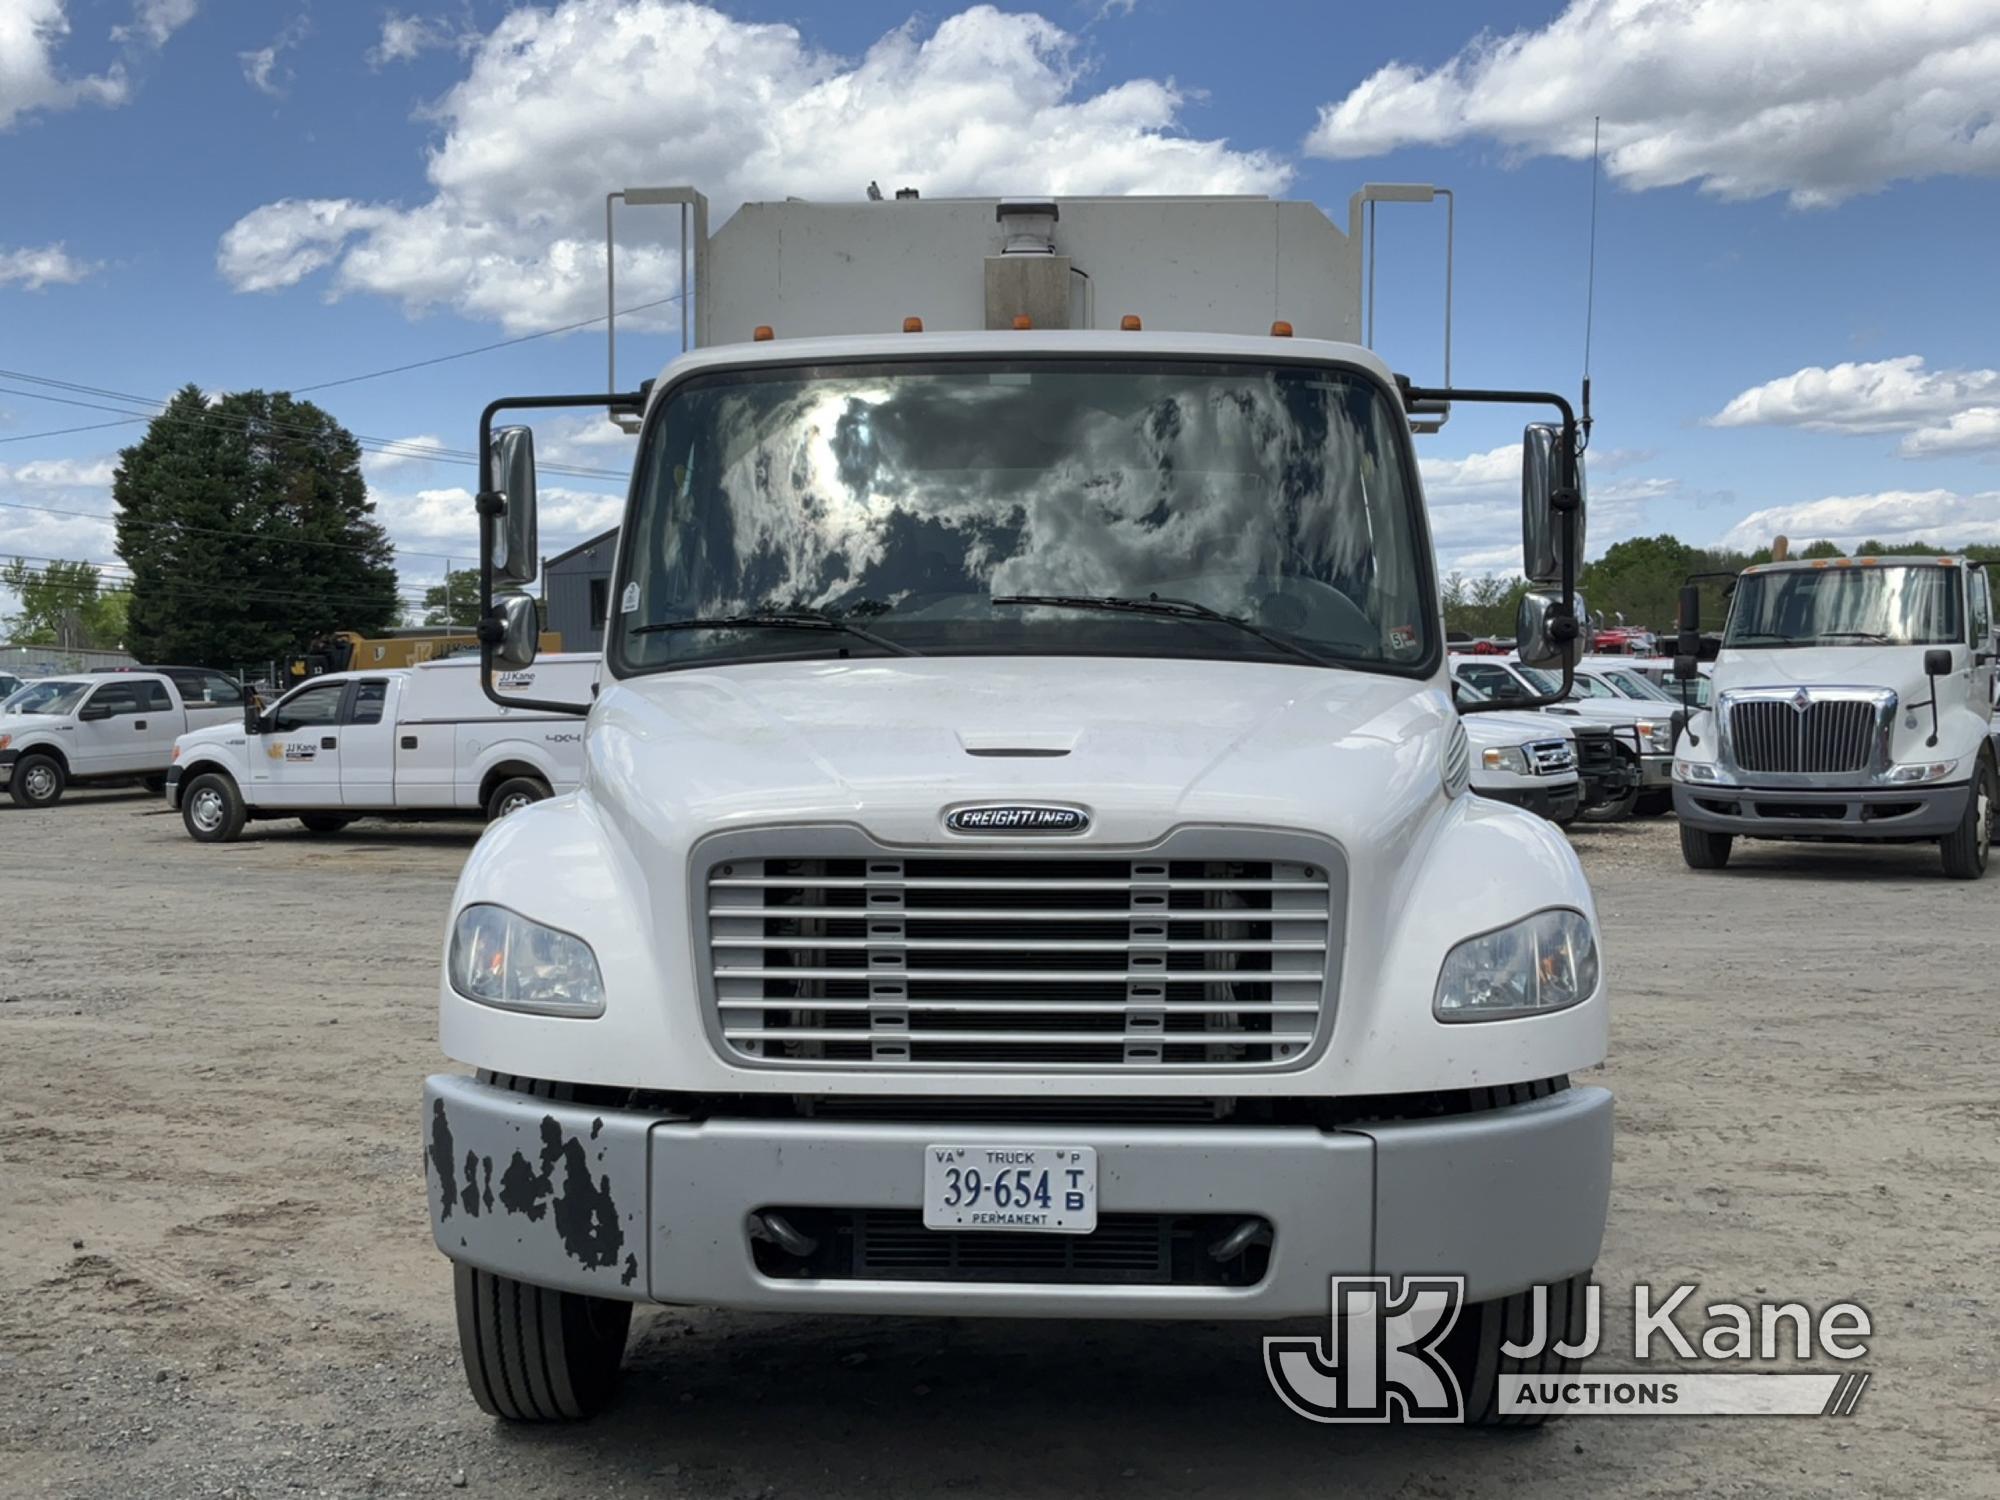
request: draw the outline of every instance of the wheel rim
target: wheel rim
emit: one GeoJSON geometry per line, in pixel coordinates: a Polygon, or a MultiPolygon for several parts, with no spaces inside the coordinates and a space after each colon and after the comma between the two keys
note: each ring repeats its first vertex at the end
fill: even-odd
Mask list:
{"type": "Polygon", "coordinates": [[[1976,853],[1978,865],[1982,868],[1987,864],[1992,840],[1993,808],[1992,786],[1993,780],[1990,774],[1981,776],[1977,800],[1977,832],[1976,853]]]}
{"type": "Polygon", "coordinates": [[[219,791],[211,787],[203,787],[195,793],[189,805],[189,815],[198,830],[205,833],[214,833],[222,827],[226,814],[226,804],[219,791]]]}
{"type": "Polygon", "coordinates": [[[504,818],[530,805],[538,799],[528,793],[513,793],[500,801],[496,817],[504,818]]]}
{"type": "Polygon", "coordinates": [[[36,765],[27,770],[24,780],[25,789],[31,800],[45,800],[54,795],[56,787],[56,777],[54,771],[45,765],[36,765]]]}

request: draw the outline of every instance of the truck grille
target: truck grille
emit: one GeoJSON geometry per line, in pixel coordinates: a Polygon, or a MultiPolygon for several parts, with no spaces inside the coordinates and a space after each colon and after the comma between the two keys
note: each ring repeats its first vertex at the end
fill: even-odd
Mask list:
{"type": "Polygon", "coordinates": [[[1738,768],[1751,773],[1830,774],[1863,772],[1872,764],[1877,727],[1877,703],[1861,698],[1810,698],[1802,703],[1790,694],[1780,697],[1756,697],[1731,702],[1729,709],[1731,757],[1738,768]]]}
{"type": "Polygon", "coordinates": [[[1538,775],[1557,775],[1572,771],[1576,766],[1576,757],[1569,740],[1550,740],[1532,743],[1527,748],[1538,775]]]}
{"type": "Polygon", "coordinates": [[[714,1027],[726,1056],[767,1066],[977,1069],[1229,1069],[1298,1063],[1319,1037],[1323,1003],[1339,957],[1330,935],[1345,898],[1343,868],[1305,858],[1288,858],[1105,857],[1078,853],[959,854],[729,859],[708,867],[706,913],[714,1027]]]}

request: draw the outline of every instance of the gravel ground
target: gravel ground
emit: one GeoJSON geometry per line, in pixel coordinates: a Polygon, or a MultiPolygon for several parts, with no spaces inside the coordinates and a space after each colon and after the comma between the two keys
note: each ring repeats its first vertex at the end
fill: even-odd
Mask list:
{"type": "MultiPolygon", "coordinates": [[[[648,1309],[637,1319],[625,1393],[609,1415],[576,1431],[506,1431],[477,1413],[458,1371],[448,1267],[428,1243],[417,1114],[419,1078],[439,1066],[430,988],[453,878],[475,831],[363,823],[332,839],[265,824],[233,847],[195,847],[158,802],[134,794],[82,793],[46,814],[0,805],[0,1493],[8,1496],[417,1495],[875,1496],[883,1493],[1244,1495],[1498,1495],[1530,1490],[1647,1495],[2000,1495],[2000,1370],[1991,1333],[2000,1310],[2000,1057],[1991,938],[2000,874],[1972,885],[1942,881],[1931,850],[1749,850],[1718,876],[1683,871],[1670,819],[1577,833],[1599,897],[1617,1002],[1608,1083],[1620,1101],[1612,1224],[1597,1274],[1615,1311],[1633,1282],[1700,1281],[1705,1299],[1859,1300],[1875,1317],[1867,1400],[1850,1420],[1574,1419],[1535,1434],[1316,1427],[1285,1413],[1264,1383],[1255,1332],[1241,1327],[786,1319],[648,1309]]],[[[1623,1327],[1611,1310],[1606,1367],[1630,1366],[1623,1327]]]]}

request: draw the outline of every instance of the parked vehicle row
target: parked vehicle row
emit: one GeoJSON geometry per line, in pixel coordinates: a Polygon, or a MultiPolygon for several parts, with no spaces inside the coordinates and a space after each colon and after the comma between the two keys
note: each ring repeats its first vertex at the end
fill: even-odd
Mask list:
{"type": "MultiPolygon", "coordinates": [[[[409,668],[316,676],[264,709],[225,673],[193,668],[125,669],[36,680],[13,693],[0,712],[0,775],[15,803],[25,807],[52,807],[70,786],[138,781],[180,810],[189,835],[205,843],[234,839],[253,818],[297,817],[313,832],[333,831],[370,812],[404,817],[501,816],[578,784],[582,761],[581,727],[573,717],[493,705],[480,689],[478,659],[462,656],[409,668]]],[[[512,688],[587,700],[595,684],[597,656],[557,653],[507,677],[512,688]]]]}

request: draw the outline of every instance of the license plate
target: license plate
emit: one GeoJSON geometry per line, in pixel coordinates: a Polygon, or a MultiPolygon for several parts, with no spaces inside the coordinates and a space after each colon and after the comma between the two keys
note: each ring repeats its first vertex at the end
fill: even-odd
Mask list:
{"type": "Polygon", "coordinates": [[[948,1230],[999,1230],[1085,1234],[1094,1230],[1097,1222],[1097,1162],[1094,1148],[1039,1146],[974,1146],[940,1144],[925,1146],[923,1218],[926,1228],[948,1230]]]}

